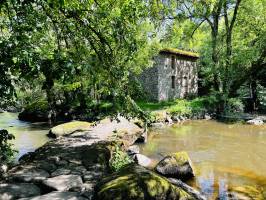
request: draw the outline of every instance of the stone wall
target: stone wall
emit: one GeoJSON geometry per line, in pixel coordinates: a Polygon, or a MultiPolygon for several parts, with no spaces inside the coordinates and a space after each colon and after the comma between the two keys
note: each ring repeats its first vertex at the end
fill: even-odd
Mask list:
{"type": "Polygon", "coordinates": [[[151,100],[161,101],[173,99],[178,98],[183,98],[193,94],[197,94],[198,88],[197,64],[195,59],[191,59],[187,57],[178,56],[173,54],[161,53],[155,58],[154,66],[144,71],[141,76],[141,81],[144,91],[151,100]],[[172,85],[172,77],[174,77],[174,88],[172,85]],[[172,60],[174,56],[174,63],[172,60]]]}
{"type": "Polygon", "coordinates": [[[159,101],[172,99],[179,98],[184,98],[188,96],[193,94],[197,94],[198,88],[197,81],[198,83],[197,69],[196,60],[191,59],[187,57],[183,57],[170,54],[160,54],[159,56],[163,64],[159,65],[159,69],[158,70],[159,74],[158,78],[159,90],[159,101]],[[172,77],[174,77],[174,89],[172,86],[172,77]],[[174,57],[174,64],[172,67],[172,57],[174,57]]]}
{"type": "Polygon", "coordinates": [[[158,88],[158,66],[160,65],[161,59],[158,58],[160,57],[156,57],[154,60],[154,66],[147,69],[143,71],[143,72],[140,76],[140,81],[142,85],[142,87],[147,99],[152,100],[158,100],[159,91],[158,88]]]}

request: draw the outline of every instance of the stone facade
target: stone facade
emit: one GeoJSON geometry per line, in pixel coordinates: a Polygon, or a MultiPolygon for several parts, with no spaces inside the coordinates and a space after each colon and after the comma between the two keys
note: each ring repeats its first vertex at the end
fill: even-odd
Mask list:
{"type": "Polygon", "coordinates": [[[188,55],[181,52],[170,51],[166,50],[162,50],[159,55],[155,57],[154,62],[154,66],[146,70],[142,73],[140,78],[144,91],[147,95],[150,100],[158,101],[162,101],[174,99],[179,98],[184,98],[190,95],[196,95],[198,91],[198,83],[197,62],[196,62],[198,58],[197,54],[192,55],[188,55]]]}

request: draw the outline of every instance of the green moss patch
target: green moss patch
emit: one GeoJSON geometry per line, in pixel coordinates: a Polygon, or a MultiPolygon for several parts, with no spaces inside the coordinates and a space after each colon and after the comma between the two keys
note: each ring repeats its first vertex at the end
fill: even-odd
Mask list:
{"type": "Polygon", "coordinates": [[[80,131],[86,131],[90,129],[92,124],[92,123],[81,121],[72,121],[74,122],[70,122],[59,125],[54,127],[50,130],[49,135],[52,136],[58,137],[59,136],[68,135],[75,132],[80,131]]]}
{"type": "Polygon", "coordinates": [[[106,178],[100,183],[96,186],[96,199],[107,200],[137,199],[170,199],[182,199],[184,200],[193,199],[190,195],[180,188],[173,185],[166,179],[138,165],[132,164],[122,169],[118,172],[113,174],[106,178]]]}

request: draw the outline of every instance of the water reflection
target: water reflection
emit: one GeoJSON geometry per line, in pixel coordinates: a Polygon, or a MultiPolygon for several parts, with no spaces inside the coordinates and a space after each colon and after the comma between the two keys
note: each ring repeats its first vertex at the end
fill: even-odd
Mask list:
{"type": "Polygon", "coordinates": [[[49,128],[50,128],[48,124],[42,123],[31,123],[25,122],[18,120],[18,114],[5,112],[6,113],[0,113],[0,129],[5,129],[9,131],[11,133],[15,135],[15,140],[13,141],[12,142],[17,150],[19,151],[17,155],[16,156],[16,160],[23,155],[28,152],[34,151],[37,148],[41,146],[48,141],[48,139],[46,135],[48,132],[49,128]]]}
{"type": "Polygon", "coordinates": [[[164,154],[180,151],[187,151],[196,168],[196,179],[192,185],[198,188],[210,199],[227,199],[227,191],[239,186],[243,186],[250,185],[262,189],[266,189],[266,144],[266,126],[256,126],[240,124],[226,124],[213,121],[192,121],[184,124],[151,131],[149,142],[141,147],[142,153],[155,159],[160,160],[164,154]]]}

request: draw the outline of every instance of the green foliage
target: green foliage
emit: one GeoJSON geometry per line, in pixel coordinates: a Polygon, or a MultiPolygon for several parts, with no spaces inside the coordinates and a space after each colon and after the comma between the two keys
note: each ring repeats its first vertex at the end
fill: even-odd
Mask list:
{"type": "MultiPolygon", "coordinates": [[[[159,11],[157,7],[161,5],[156,4],[151,10],[148,5],[152,2],[124,0],[113,1],[109,0],[103,1],[91,1],[67,0],[58,2],[54,1],[38,1],[14,2],[10,0],[5,0],[1,5],[1,37],[4,32],[5,36],[0,42],[1,54],[1,65],[5,66],[5,84],[0,82],[0,84],[9,88],[11,83],[9,73],[29,83],[41,77],[43,78],[39,84],[51,109],[56,109],[56,102],[69,106],[76,105],[86,109],[87,101],[110,101],[116,111],[127,115],[138,111],[132,103],[130,96],[135,92],[129,80],[130,76],[136,76],[144,69],[152,64],[152,57],[158,52],[159,42],[156,36],[155,25],[156,18],[159,11]]],[[[29,85],[26,89],[33,90],[29,85]]],[[[23,93],[19,95],[24,99],[23,93]]]]}
{"type": "Polygon", "coordinates": [[[225,109],[225,113],[243,113],[244,111],[244,105],[242,101],[240,99],[236,98],[229,98],[226,103],[225,109]]]}
{"type": "Polygon", "coordinates": [[[25,109],[26,110],[29,112],[36,112],[34,111],[46,112],[50,109],[48,109],[49,107],[48,102],[45,100],[38,100],[26,106],[25,109]]]}
{"type": "MultiPolygon", "coordinates": [[[[145,103],[135,104],[133,100],[141,97],[139,86],[134,79],[146,68],[152,66],[152,57],[157,54],[159,49],[167,47],[171,48],[192,49],[200,52],[200,85],[204,95],[211,96],[201,101],[213,110],[226,102],[225,97],[235,97],[238,89],[242,86],[254,80],[265,87],[265,46],[266,42],[265,9],[265,0],[251,0],[241,1],[232,33],[232,41],[228,43],[227,39],[228,32],[223,13],[228,13],[229,22],[233,21],[234,8],[238,1],[210,0],[212,1],[174,0],[160,1],[150,0],[146,1],[136,0],[116,0],[85,1],[75,0],[45,1],[23,1],[3,0],[0,6],[0,104],[6,104],[12,100],[16,89],[22,105],[30,104],[41,98],[45,98],[48,102],[50,109],[57,109],[58,102],[68,108],[77,107],[90,110],[97,101],[96,109],[101,110],[98,105],[102,102],[111,102],[113,111],[127,116],[138,115],[145,118],[146,114],[142,112],[138,105],[149,110],[163,109],[171,105],[167,103],[155,104],[145,103]],[[230,55],[228,55],[228,47],[232,47],[230,55]],[[211,94],[214,89],[218,94],[211,94]]],[[[185,102],[173,102],[172,112],[188,114],[200,108],[200,102],[195,102],[188,107],[185,102]]]]}
{"type": "Polygon", "coordinates": [[[0,163],[3,164],[7,164],[11,162],[16,152],[17,151],[13,149],[13,145],[10,143],[9,143],[10,141],[15,139],[15,136],[7,132],[9,131],[6,130],[0,130],[0,163]]]}
{"type": "Polygon", "coordinates": [[[115,171],[119,171],[120,169],[133,162],[133,161],[128,155],[128,154],[121,150],[121,149],[118,145],[115,147],[115,151],[114,151],[111,159],[109,163],[112,170],[115,171]]]}
{"type": "Polygon", "coordinates": [[[177,99],[176,101],[175,99],[175,104],[171,106],[166,110],[173,115],[181,115],[190,116],[192,113],[192,109],[190,105],[190,102],[188,100],[182,99],[177,99]]]}

